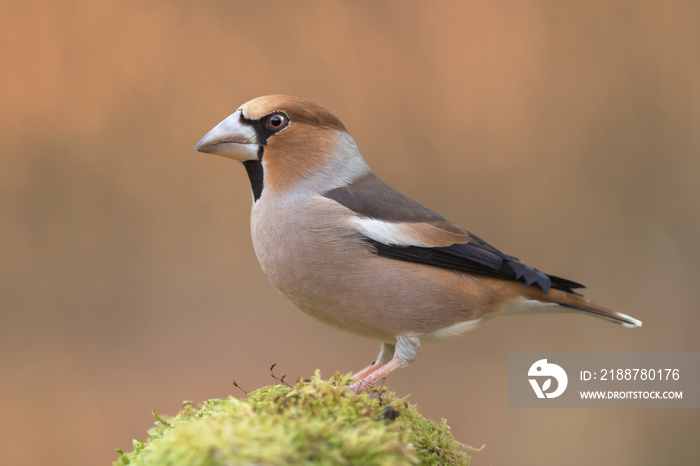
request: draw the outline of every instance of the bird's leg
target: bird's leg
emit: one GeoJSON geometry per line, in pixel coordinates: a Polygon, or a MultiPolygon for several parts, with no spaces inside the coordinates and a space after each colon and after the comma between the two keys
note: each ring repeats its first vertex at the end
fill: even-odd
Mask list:
{"type": "Polygon", "coordinates": [[[348,388],[358,394],[368,390],[379,380],[395,370],[403,366],[400,360],[395,357],[386,364],[382,366],[371,374],[370,375],[359,380],[348,388]]]}
{"type": "Polygon", "coordinates": [[[395,350],[395,345],[386,343],[382,343],[379,354],[375,362],[354,374],[352,377],[353,380],[361,379],[368,376],[387,363],[393,358],[395,350]]]}
{"type": "Polygon", "coordinates": [[[420,347],[420,341],[418,337],[414,336],[408,337],[400,335],[397,339],[393,358],[379,367],[370,374],[359,380],[349,387],[354,393],[360,393],[366,391],[370,388],[378,381],[397,369],[409,365],[417,358],[420,347]]]}

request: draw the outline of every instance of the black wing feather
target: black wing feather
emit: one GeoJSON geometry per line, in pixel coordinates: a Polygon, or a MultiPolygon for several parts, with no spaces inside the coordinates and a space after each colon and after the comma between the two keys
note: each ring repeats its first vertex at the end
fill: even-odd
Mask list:
{"type": "Polygon", "coordinates": [[[581,284],[567,279],[545,274],[521,262],[515,258],[502,253],[477,237],[470,235],[471,241],[465,244],[455,244],[445,247],[392,246],[367,238],[366,239],[375,249],[378,255],[385,257],[440,267],[509,280],[523,281],[526,286],[535,284],[541,288],[545,294],[550,288],[557,289],[576,294],[574,288],[585,288],[581,284]]]}

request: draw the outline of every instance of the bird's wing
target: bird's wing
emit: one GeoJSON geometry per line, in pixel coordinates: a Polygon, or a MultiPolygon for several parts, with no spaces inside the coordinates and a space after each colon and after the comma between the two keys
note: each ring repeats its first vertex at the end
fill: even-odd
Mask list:
{"type": "Polygon", "coordinates": [[[434,212],[389,186],[370,173],[346,186],[326,192],[323,196],[335,201],[354,212],[350,220],[355,228],[362,234],[380,256],[509,280],[521,281],[527,286],[535,283],[546,293],[550,287],[572,293],[583,285],[570,280],[543,273],[498,250],[476,236],[460,228],[434,212]]]}

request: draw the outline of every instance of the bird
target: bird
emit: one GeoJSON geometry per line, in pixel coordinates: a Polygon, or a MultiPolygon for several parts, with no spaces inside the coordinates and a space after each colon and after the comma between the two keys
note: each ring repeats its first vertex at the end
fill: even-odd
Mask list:
{"type": "Polygon", "coordinates": [[[222,156],[242,162],[252,189],[251,235],[257,260],[270,282],[299,309],[326,325],[380,342],[380,353],[372,364],[354,374],[350,389],[357,393],[364,392],[391,373],[414,362],[422,345],[461,335],[498,315],[567,312],[587,314],[632,328],[641,326],[641,321],[589,301],[578,290],[585,287],[577,282],[542,272],[509,255],[388,185],[372,172],[343,123],[324,107],[301,98],[285,95],[268,95],[249,100],[207,133],[196,146],[195,151],[222,156]]]}

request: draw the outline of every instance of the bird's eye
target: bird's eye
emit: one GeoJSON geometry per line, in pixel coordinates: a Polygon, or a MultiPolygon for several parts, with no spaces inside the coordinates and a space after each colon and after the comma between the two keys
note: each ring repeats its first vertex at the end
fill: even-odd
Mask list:
{"type": "Polygon", "coordinates": [[[278,130],[284,127],[287,122],[286,116],[282,114],[273,114],[268,118],[267,123],[270,129],[274,130],[278,130]]]}

